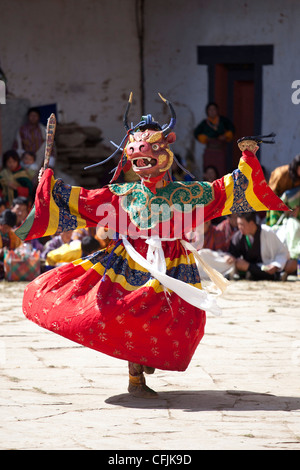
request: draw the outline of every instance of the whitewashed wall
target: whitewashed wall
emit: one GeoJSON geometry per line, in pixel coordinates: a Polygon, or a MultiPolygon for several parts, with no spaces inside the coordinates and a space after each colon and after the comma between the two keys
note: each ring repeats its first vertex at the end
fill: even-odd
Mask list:
{"type": "MultiPolygon", "coordinates": [[[[299,29],[300,25],[300,0],[253,0],[249,1],[229,0],[225,1],[217,0],[204,1],[200,0],[152,0],[147,3],[146,51],[147,77],[146,83],[147,95],[147,103],[150,109],[156,90],[164,93],[175,103],[178,114],[178,149],[184,155],[186,148],[194,148],[196,155],[200,156],[203,150],[201,145],[192,141],[191,130],[204,117],[204,110],[208,97],[206,67],[197,65],[196,48],[200,45],[274,45],[274,65],[263,67],[263,103],[262,132],[267,133],[273,131],[277,133],[277,144],[273,146],[264,146],[261,150],[261,161],[269,171],[280,164],[289,163],[292,158],[300,152],[300,105],[294,105],[291,100],[292,91],[291,86],[294,80],[300,79],[299,59],[300,55],[299,29]]],[[[157,105],[155,109],[160,110],[157,105]]]]}
{"type": "Polygon", "coordinates": [[[103,131],[104,136],[117,140],[124,133],[121,118],[130,90],[134,87],[139,94],[139,74],[138,45],[135,15],[135,2],[131,0],[51,0],[1,0],[0,29],[0,61],[8,79],[9,89],[17,96],[30,99],[32,106],[56,102],[64,112],[64,116],[67,121],[76,121],[80,124],[99,126],[103,131]]]}
{"type": "MultiPolygon", "coordinates": [[[[276,131],[278,136],[276,146],[265,146],[261,152],[262,163],[270,170],[279,164],[288,163],[300,150],[299,140],[300,122],[300,106],[292,103],[292,82],[300,78],[299,62],[300,48],[299,34],[300,18],[300,0],[209,0],[145,0],[145,46],[144,50],[146,113],[152,113],[161,123],[168,120],[167,110],[158,97],[156,92],[160,92],[173,102],[178,116],[177,129],[178,140],[174,148],[184,156],[187,151],[192,151],[198,159],[204,149],[193,139],[192,130],[203,116],[208,97],[206,67],[197,65],[197,45],[274,45],[274,65],[264,67],[263,80],[263,132],[276,131]]],[[[92,123],[100,127],[106,139],[119,140],[124,132],[121,119],[129,91],[134,91],[134,104],[131,114],[132,120],[137,121],[141,115],[140,100],[141,92],[139,51],[136,22],[136,0],[26,0],[1,0],[0,31],[0,62],[8,77],[10,90],[17,96],[29,99],[32,105],[36,105],[57,102],[64,112],[67,121],[75,121],[87,125],[92,123]]]]}

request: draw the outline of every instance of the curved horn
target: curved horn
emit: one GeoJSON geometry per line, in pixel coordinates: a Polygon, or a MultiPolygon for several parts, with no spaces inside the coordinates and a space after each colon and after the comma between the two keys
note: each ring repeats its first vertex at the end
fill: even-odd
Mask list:
{"type": "Polygon", "coordinates": [[[117,147],[115,151],[108,157],[104,160],[100,162],[84,167],[84,171],[85,170],[102,165],[106,163],[112,159],[119,151],[123,151],[123,150],[122,146],[126,139],[127,139],[127,135],[125,135],[118,147],[116,144],[112,144],[117,147]]]}
{"type": "Polygon", "coordinates": [[[163,132],[164,136],[165,136],[175,127],[176,121],[176,116],[175,111],[171,103],[166,99],[159,93],[158,92],[159,97],[167,104],[170,110],[171,114],[171,119],[169,124],[165,129],[164,127],[163,132]]]}
{"type": "Polygon", "coordinates": [[[126,109],[125,111],[123,120],[126,131],[129,131],[130,129],[130,125],[129,127],[128,121],[127,119],[129,110],[132,103],[132,98],[133,94],[131,91],[130,93],[126,109]]]}

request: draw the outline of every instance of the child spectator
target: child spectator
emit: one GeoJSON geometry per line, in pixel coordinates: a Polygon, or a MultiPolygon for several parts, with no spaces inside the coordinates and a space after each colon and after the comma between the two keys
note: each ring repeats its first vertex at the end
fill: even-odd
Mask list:
{"type": "Polygon", "coordinates": [[[14,198],[18,196],[22,196],[32,198],[33,194],[33,185],[25,170],[21,167],[19,158],[18,153],[14,150],[9,150],[3,154],[3,168],[0,174],[0,184],[4,198],[10,207],[14,198]]]}
{"type": "Polygon", "coordinates": [[[31,180],[33,180],[37,173],[39,169],[39,168],[36,162],[36,157],[35,153],[29,151],[25,152],[24,152],[21,158],[21,165],[27,172],[31,180]]]}
{"type": "Polygon", "coordinates": [[[10,250],[13,250],[20,246],[22,242],[14,233],[13,228],[16,222],[16,216],[13,212],[7,209],[0,215],[0,279],[4,279],[4,266],[3,268],[4,249],[6,248],[10,250]]]}
{"type": "Polygon", "coordinates": [[[16,248],[21,245],[21,241],[15,234],[13,228],[16,223],[16,216],[11,210],[7,209],[0,215],[0,250],[6,247],[12,250],[16,248]]]}

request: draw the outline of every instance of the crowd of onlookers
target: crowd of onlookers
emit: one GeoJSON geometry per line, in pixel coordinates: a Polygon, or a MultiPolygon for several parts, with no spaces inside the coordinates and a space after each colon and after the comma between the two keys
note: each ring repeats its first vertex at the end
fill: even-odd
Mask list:
{"type": "Polygon", "coordinates": [[[243,278],[258,280],[286,280],[290,274],[297,274],[297,264],[299,271],[300,251],[300,155],[297,155],[290,163],[274,169],[269,179],[269,185],[276,195],[290,208],[290,212],[273,211],[254,213],[235,214],[228,216],[221,222],[215,221],[204,223],[204,241],[199,250],[205,260],[228,278],[238,279],[243,278]]]}
{"type": "MultiPolygon", "coordinates": [[[[250,213],[233,214],[226,217],[219,223],[215,225],[212,221],[204,222],[204,232],[201,243],[198,247],[198,251],[204,261],[221,273],[227,278],[236,280],[241,279],[264,280],[280,280],[285,281],[289,274],[295,274],[297,267],[297,259],[291,259],[287,245],[277,236],[276,231],[264,223],[266,221],[260,219],[261,213],[250,212],[250,213]]],[[[204,271],[200,274],[203,279],[208,278],[204,271]]]]}
{"type": "MultiPolygon", "coordinates": [[[[20,259],[25,259],[38,253],[40,270],[42,272],[64,262],[72,261],[102,248],[107,244],[107,240],[97,234],[95,229],[69,231],[56,236],[43,238],[24,243],[16,236],[15,231],[26,219],[32,207],[38,182],[38,173],[43,164],[45,149],[46,128],[40,123],[40,114],[38,108],[29,108],[26,121],[18,131],[12,148],[3,154],[0,170],[0,280],[5,277],[5,267],[4,259],[8,252],[16,252],[20,259]]],[[[49,166],[53,168],[55,161],[55,146],[50,159],[49,166]]]]}
{"type": "MultiPolygon", "coordinates": [[[[202,234],[197,243],[197,237],[192,240],[203,259],[229,279],[280,280],[285,280],[289,274],[296,274],[297,266],[297,259],[300,255],[300,234],[299,207],[288,213],[254,213],[234,214],[204,223],[202,234]],[[295,223],[294,234],[291,230],[290,222],[295,223]],[[273,221],[273,227],[269,226],[271,217],[273,221]],[[283,214],[285,219],[279,221],[283,214]],[[287,243],[292,238],[292,244],[287,243]]],[[[103,237],[103,233],[98,232],[93,228],[67,231],[55,236],[42,238],[24,243],[16,236],[15,231],[24,221],[32,207],[27,197],[17,195],[8,209],[6,202],[0,198],[0,278],[4,278],[3,258],[6,250],[12,250],[19,251],[27,256],[38,251],[41,263],[41,273],[58,265],[76,260],[106,247],[111,239],[103,237]]],[[[300,184],[295,192],[300,198],[300,184]]],[[[206,279],[206,273],[202,272],[202,278],[206,279]]],[[[285,202],[288,202],[284,193],[285,202]]]]}
{"type": "MultiPolygon", "coordinates": [[[[295,274],[297,270],[297,260],[300,256],[300,154],[289,164],[277,168],[272,172],[269,182],[271,188],[291,210],[290,212],[278,212],[235,214],[216,220],[205,222],[202,235],[197,242],[197,234],[194,242],[203,259],[228,278],[238,279],[242,278],[276,280],[285,280],[289,274],[295,274]]],[[[0,173],[0,279],[5,277],[3,258],[8,250],[16,250],[25,256],[30,256],[30,253],[39,253],[42,271],[66,262],[72,261],[106,247],[110,240],[94,229],[80,229],[62,233],[58,235],[30,241],[25,244],[16,236],[15,231],[25,220],[33,204],[38,180],[38,173],[43,163],[42,159],[44,152],[45,130],[39,121],[39,112],[35,109],[30,109],[27,116],[27,121],[19,131],[12,149],[4,153],[0,173]]],[[[217,177],[217,172],[211,173],[214,168],[209,166],[204,176],[207,181],[211,181],[217,177]]],[[[178,171],[178,180],[181,176],[178,168],[174,170],[175,179],[178,171]]],[[[207,277],[203,271],[202,278],[207,277]]]]}
{"type": "Polygon", "coordinates": [[[70,262],[88,255],[105,247],[111,241],[107,238],[103,237],[103,233],[100,233],[101,229],[97,232],[95,228],[83,229],[79,229],[63,232],[59,235],[43,237],[39,239],[22,242],[14,232],[24,221],[28,215],[31,208],[28,199],[23,196],[19,196],[14,199],[11,206],[8,209],[4,200],[0,197],[0,279],[5,278],[4,259],[6,253],[12,251],[16,252],[21,260],[25,260],[38,253],[40,262],[40,272],[50,269],[63,263],[70,262]]]}

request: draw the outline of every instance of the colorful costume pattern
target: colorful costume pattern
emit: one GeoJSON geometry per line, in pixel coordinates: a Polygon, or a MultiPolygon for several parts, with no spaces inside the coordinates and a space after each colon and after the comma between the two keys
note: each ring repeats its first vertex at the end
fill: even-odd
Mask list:
{"type": "Polygon", "coordinates": [[[87,190],[66,185],[60,180],[54,180],[52,169],[46,170],[38,187],[34,208],[22,226],[18,229],[17,234],[24,241],[67,230],[98,225],[111,227],[116,233],[116,237],[106,249],[45,273],[27,286],[24,296],[23,309],[26,316],[41,326],[83,345],[114,357],[160,369],[182,371],[187,368],[204,333],[206,318],[205,310],[177,292],[184,292],[182,286],[194,293],[203,293],[194,253],[188,250],[181,241],[185,239],[187,230],[196,228],[198,211],[204,211],[204,220],[209,220],[219,216],[239,212],[288,209],[283,203],[268,187],[257,159],[250,151],[244,151],[238,169],[211,184],[206,182],[172,182],[154,192],[140,182],[113,184],[98,190],[87,190]],[[171,281],[163,285],[156,270],[147,269],[146,257],[149,261],[149,254],[164,254],[159,262],[166,265],[162,278],[171,281]],[[183,231],[175,214],[186,208],[191,216],[183,231]],[[165,286],[174,284],[174,290],[165,286]],[[155,242],[160,250],[155,250],[155,242]]]}

